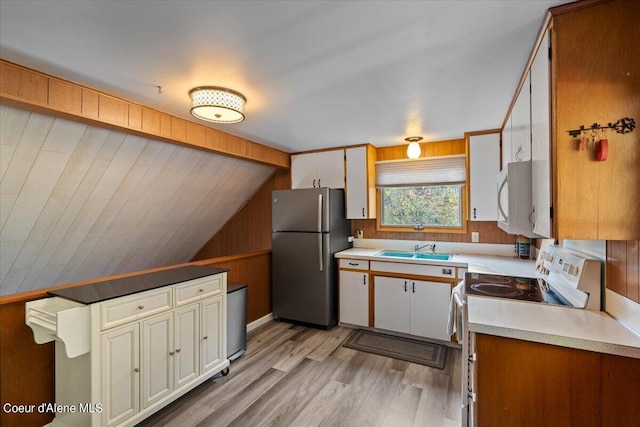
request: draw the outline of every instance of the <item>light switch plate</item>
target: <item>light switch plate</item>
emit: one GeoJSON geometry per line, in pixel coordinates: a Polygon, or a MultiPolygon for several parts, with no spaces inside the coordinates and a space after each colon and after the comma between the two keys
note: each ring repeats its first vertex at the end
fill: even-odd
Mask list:
{"type": "Polygon", "coordinates": [[[474,243],[478,243],[479,241],[479,232],[472,232],[471,235],[471,241],[474,243]]]}

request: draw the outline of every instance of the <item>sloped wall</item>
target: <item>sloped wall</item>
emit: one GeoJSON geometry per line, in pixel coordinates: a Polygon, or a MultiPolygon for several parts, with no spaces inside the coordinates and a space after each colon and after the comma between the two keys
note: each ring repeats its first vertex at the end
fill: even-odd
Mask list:
{"type": "Polygon", "coordinates": [[[198,251],[258,189],[274,171],[273,167],[118,132],[0,105],[0,296],[67,283],[189,261],[198,251]]]}

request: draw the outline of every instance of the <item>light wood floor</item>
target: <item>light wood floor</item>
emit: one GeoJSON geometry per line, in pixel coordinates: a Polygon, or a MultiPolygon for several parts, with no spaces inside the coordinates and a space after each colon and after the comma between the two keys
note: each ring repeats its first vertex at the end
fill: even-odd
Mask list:
{"type": "Polygon", "coordinates": [[[407,426],[460,427],[460,350],[449,348],[445,369],[441,370],[349,349],[340,346],[353,330],[340,327],[325,331],[282,322],[273,321],[249,333],[246,354],[231,364],[229,375],[208,381],[143,422],[140,426],[252,426],[364,426],[407,426]]]}

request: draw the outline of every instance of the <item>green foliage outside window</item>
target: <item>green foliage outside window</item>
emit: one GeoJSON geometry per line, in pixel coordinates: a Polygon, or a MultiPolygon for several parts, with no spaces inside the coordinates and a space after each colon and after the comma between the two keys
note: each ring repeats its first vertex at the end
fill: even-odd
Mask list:
{"type": "Polygon", "coordinates": [[[462,223],[462,196],[461,185],[431,185],[429,186],[403,187],[385,187],[381,189],[382,226],[437,227],[460,227],[462,223]]]}

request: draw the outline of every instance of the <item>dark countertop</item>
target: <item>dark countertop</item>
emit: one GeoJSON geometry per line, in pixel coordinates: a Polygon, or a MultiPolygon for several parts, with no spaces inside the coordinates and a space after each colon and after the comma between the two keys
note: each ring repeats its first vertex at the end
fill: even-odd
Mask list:
{"type": "Polygon", "coordinates": [[[248,286],[245,283],[229,282],[227,284],[227,293],[231,293],[245,288],[248,286]]]}
{"type": "Polygon", "coordinates": [[[49,295],[61,297],[84,304],[90,304],[150,290],[220,273],[226,272],[229,270],[208,266],[190,265],[187,266],[127,277],[61,289],[47,292],[49,295]]]}

